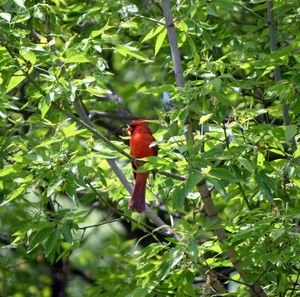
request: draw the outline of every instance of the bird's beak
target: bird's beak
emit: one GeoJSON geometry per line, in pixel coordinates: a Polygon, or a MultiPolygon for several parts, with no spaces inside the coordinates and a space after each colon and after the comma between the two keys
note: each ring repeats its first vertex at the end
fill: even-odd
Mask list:
{"type": "Polygon", "coordinates": [[[132,131],[132,127],[131,126],[127,126],[127,128],[125,129],[127,132],[131,132],[132,131]]]}

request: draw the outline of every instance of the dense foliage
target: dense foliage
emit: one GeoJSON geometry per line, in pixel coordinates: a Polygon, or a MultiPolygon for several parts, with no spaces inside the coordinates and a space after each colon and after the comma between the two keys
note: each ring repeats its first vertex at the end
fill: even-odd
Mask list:
{"type": "Polygon", "coordinates": [[[162,7],[159,1],[58,0],[54,1],[4,0],[0,2],[0,231],[0,296],[198,296],[202,294],[226,294],[224,289],[233,291],[230,296],[249,296],[249,285],[257,282],[269,296],[298,296],[300,289],[299,267],[300,263],[299,223],[300,215],[299,117],[300,113],[300,63],[299,0],[263,1],[216,0],[170,1],[185,78],[185,88],[176,88],[172,57],[162,7]],[[163,226],[158,226],[146,216],[128,211],[127,205],[130,195],[111,167],[112,160],[131,183],[133,179],[130,159],[122,152],[128,152],[128,138],[123,129],[130,120],[140,116],[152,118],[151,126],[159,147],[159,157],[149,158],[143,169],[158,171],[148,182],[147,198],[154,213],[170,225],[178,236],[165,235],[163,226]],[[201,199],[204,182],[217,212],[213,218],[201,199]],[[219,229],[226,230],[227,240],[220,240],[217,234],[219,229]],[[238,253],[238,265],[230,256],[232,248],[238,253]],[[246,273],[242,278],[235,270],[239,264],[246,273]],[[90,120],[96,130],[87,127],[90,120]],[[193,136],[193,141],[187,141],[189,133],[193,136]]]}

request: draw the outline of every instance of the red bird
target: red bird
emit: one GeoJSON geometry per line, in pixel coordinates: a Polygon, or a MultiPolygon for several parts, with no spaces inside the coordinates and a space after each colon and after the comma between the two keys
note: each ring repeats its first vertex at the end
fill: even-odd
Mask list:
{"type": "MultiPolygon", "coordinates": [[[[133,122],[127,127],[126,131],[128,131],[131,133],[130,144],[130,151],[131,155],[135,158],[142,158],[152,156],[157,156],[158,152],[158,146],[150,146],[155,139],[152,134],[152,133],[147,124],[147,119],[140,119],[133,122]]],[[[128,209],[133,211],[142,212],[145,210],[145,200],[146,184],[149,173],[148,172],[138,173],[134,172],[135,184],[131,198],[128,205],[128,209]]],[[[138,162],[132,162],[132,166],[135,171],[142,164],[138,162]]]]}

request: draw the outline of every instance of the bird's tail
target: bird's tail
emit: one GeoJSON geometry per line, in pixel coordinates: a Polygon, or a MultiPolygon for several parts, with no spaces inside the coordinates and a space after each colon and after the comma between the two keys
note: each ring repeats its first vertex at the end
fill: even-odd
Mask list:
{"type": "Polygon", "coordinates": [[[148,176],[148,173],[137,173],[136,175],[136,179],[135,184],[132,195],[128,205],[128,209],[133,211],[142,212],[145,210],[145,200],[146,184],[148,176]]]}

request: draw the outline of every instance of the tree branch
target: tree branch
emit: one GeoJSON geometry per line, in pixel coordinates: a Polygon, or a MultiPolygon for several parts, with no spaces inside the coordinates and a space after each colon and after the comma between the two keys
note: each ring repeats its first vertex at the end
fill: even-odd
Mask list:
{"type": "Polygon", "coordinates": [[[169,0],[162,0],[162,5],[164,17],[165,19],[167,32],[170,46],[171,50],[172,59],[174,67],[174,71],[176,82],[177,87],[182,88],[184,87],[184,80],[182,67],[179,49],[178,46],[176,34],[175,27],[172,16],[169,0]]]}
{"type": "Polygon", "coordinates": [[[105,118],[122,119],[123,120],[136,120],[141,118],[143,116],[135,116],[128,114],[120,114],[109,112],[93,111],[89,111],[89,117],[91,120],[95,118],[97,118],[96,119],[100,117],[100,118],[104,117],[105,118]]]}
{"type": "MultiPolygon", "coordinates": [[[[177,87],[184,87],[183,71],[182,69],[179,50],[177,42],[176,34],[172,17],[170,5],[169,0],[162,0],[164,16],[166,21],[166,26],[168,33],[169,40],[174,68],[174,72],[176,80],[177,87]]],[[[206,212],[208,217],[214,224],[214,226],[218,226],[214,230],[214,232],[221,243],[223,243],[227,238],[225,230],[221,225],[220,219],[210,193],[206,184],[203,181],[198,184],[198,189],[200,193],[204,206],[206,212]]],[[[238,256],[234,248],[230,248],[225,251],[227,256],[240,275],[243,279],[247,279],[247,273],[242,267],[238,258],[238,256]]],[[[188,116],[187,122],[188,124],[188,129],[185,135],[186,140],[188,145],[193,146],[194,142],[192,124],[188,116]]],[[[250,285],[251,290],[254,296],[263,297],[267,296],[260,285],[257,283],[253,283],[255,284],[250,285]]]]}
{"type": "MultiPolygon", "coordinates": [[[[184,80],[183,71],[180,54],[177,39],[174,22],[173,21],[171,9],[169,0],[162,0],[163,13],[164,15],[169,42],[174,69],[174,73],[176,82],[176,86],[179,88],[184,88],[184,80]]],[[[192,123],[191,122],[189,114],[186,121],[187,125],[187,130],[185,134],[186,139],[188,144],[194,142],[193,135],[192,123]]]]}
{"type": "MultiPolygon", "coordinates": [[[[211,197],[211,195],[206,186],[204,182],[201,182],[198,186],[199,191],[204,205],[205,210],[209,219],[213,222],[215,227],[214,232],[220,242],[223,243],[226,241],[227,237],[226,231],[221,225],[221,221],[219,217],[215,206],[211,197]]],[[[234,248],[228,247],[225,252],[228,258],[242,278],[242,279],[247,280],[247,275],[246,271],[242,268],[241,263],[236,252],[234,248]]],[[[251,291],[254,296],[262,297],[266,297],[268,296],[264,291],[262,287],[256,282],[252,283],[254,284],[249,285],[251,291]]]]}

